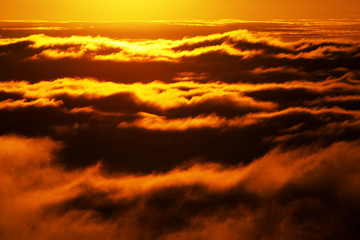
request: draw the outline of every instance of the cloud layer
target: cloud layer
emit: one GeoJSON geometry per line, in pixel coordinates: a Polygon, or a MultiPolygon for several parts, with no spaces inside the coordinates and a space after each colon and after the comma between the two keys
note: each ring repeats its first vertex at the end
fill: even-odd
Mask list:
{"type": "Polygon", "coordinates": [[[175,37],[168,32],[163,38],[150,37],[146,39],[113,37],[105,32],[88,35],[74,23],[67,25],[74,34],[65,34],[62,23],[37,25],[33,23],[8,24],[7,29],[0,30],[7,36],[0,39],[0,92],[0,239],[158,239],[358,239],[359,189],[360,83],[360,45],[356,23],[337,22],[249,23],[247,22],[200,22],[167,23],[188,37],[175,37]],[[53,29],[30,29],[26,35],[23,28],[44,27],[53,29]],[[205,34],[195,36],[194,29],[202,29],[205,34]],[[32,34],[38,31],[52,34],[32,34]],[[334,29],[342,34],[340,39],[334,29]]]}

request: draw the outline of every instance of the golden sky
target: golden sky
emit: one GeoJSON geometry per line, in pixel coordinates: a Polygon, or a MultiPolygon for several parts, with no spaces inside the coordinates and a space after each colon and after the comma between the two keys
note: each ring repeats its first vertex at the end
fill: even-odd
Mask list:
{"type": "Polygon", "coordinates": [[[182,20],[197,19],[210,20],[230,18],[234,19],[255,20],[290,19],[308,18],[315,19],[344,18],[359,18],[359,14],[360,4],[358,0],[331,1],[321,0],[316,1],[306,0],[301,1],[299,0],[294,1],[278,0],[271,1],[261,0],[226,0],[222,1],[210,0],[175,0],[171,1],[163,0],[156,0],[152,1],[142,0],[133,1],[97,0],[80,0],[74,1],[70,0],[56,1],[32,0],[16,0],[12,1],[0,1],[0,15],[2,20],[54,20],[77,21],[123,21],[146,20],[182,20]]]}

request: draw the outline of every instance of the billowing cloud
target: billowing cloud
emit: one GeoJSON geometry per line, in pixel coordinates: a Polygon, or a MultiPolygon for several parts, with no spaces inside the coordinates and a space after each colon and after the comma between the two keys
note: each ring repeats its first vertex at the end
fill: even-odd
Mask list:
{"type": "Polygon", "coordinates": [[[300,40],[293,43],[289,43],[264,35],[257,36],[252,34],[245,30],[237,30],[219,34],[215,34],[181,39],[183,40],[164,40],[164,39],[140,41],[124,41],[97,36],[98,37],[84,36],[72,36],[67,38],[57,37],[52,37],[44,35],[32,35],[28,37],[1,39],[0,44],[6,52],[6,47],[10,49],[17,44],[28,44],[27,49],[33,51],[34,55],[27,58],[35,60],[41,58],[57,59],[68,58],[90,58],[94,60],[126,61],[164,61],[177,62],[184,58],[195,57],[215,52],[244,59],[254,57],[258,55],[268,55],[277,58],[283,58],[296,59],[300,58],[309,59],[315,59],[319,58],[330,59],[338,57],[341,54],[347,54],[354,57],[358,57],[359,43],[349,40],[340,41],[336,40],[331,41],[327,40],[315,40],[311,42],[300,40]]]}
{"type": "Polygon", "coordinates": [[[355,140],[359,131],[359,111],[357,105],[359,90],[357,75],[351,72],[338,77],[330,77],[318,82],[301,80],[278,83],[248,83],[204,82],[194,74],[187,73],[181,74],[186,77],[195,78],[170,83],[155,81],[148,83],[133,83],[129,84],[101,81],[94,79],[68,78],[44,81],[33,83],[25,81],[4,81],[0,83],[2,99],[0,113],[3,117],[1,130],[1,134],[18,133],[33,136],[52,136],[66,143],[64,154],[60,161],[71,167],[77,168],[93,164],[101,159],[105,159],[104,164],[112,169],[146,172],[157,170],[168,170],[191,159],[211,160],[215,162],[235,164],[239,161],[250,162],[253,158],[261,156],[277,145],[284,144],[291,146],[306,145],[320,141],[327,145],[340,140],[355,140]],[[83,162],[77,162],[77,158],[84,158],[83,162]],[[169,162],[167,158],[177,159],[169,162]],[[98,147],[89,149],[89,145],[98,147]],[[145,157],[152,159],[145,162],[145,157]],[[31,118],[26,117],[31,114],[31,118]]]}
{"type": "MultiPolygon", "coordinates": [[[[301,39],[294,41],[285,41],[278,36],[271,35],[267,32],[252,32],[244,30],[234,30],[229,32],[189,37],[180,40],[168,39],[131,40],[127,39],[120,39],[98,36],[80,36],[58,37],[41,34],[17,38],[0,38],[0,60],[9,71],[1,73],[0,78],[9,80],[16,79],[22,80],[28,79],[40,81],[41,77],[50,79],[75,76],[88,77],[94,77],[119,82],[145,82],[159,80],[167,82],[176,78],[179,73],[184,72],[205,73],[208,77],[207,81],[218,80],[232,82],[265,81],[270,82],[305,78],[317,80],[323,76],[321,71],[335,69],[345,68],[351,71],[358,71],[359,55],[359,42],[352,39],[350,34],[344,34],[344,39],[338,39],[326,37],[321,38],[301,39]],[[32,74],[33,69],[38,69],[37,75],[32,74]],[[14,71],[18,67],[22,68],[22,72],[14,71]],[[142,71],[136,71],[140,67],[142,71]]],[[[305,32],[306,26],[299,24],[303,27],[305,32]]]]}
{"type": "Polygon", "coordinates": [[[293,235],[295,239],[305,237],[312,238],[319,237],[344,236],[348,239],[354,239],[358,232],[357,227],[351,224],[353,214],[358,212],[360,170],[357,163],[360,146],[358,142],[340,142],[322,149],[301,148],[287,151],[276,149],[247,165],[227,167],[216,164],[205,164],[185,165],[162,174],[134,175],[121,174],[109,175],[103,172],[100,164],[78,171],[67,171],[54,162],[54,151],[61,150],[61,144],[46,138],[35,138],[31,139],[17,136],[2,136],[0,140],[1,156],[1,167],[6,170],[1,177],[1,205],[2,215],[0,219],[4,239],[16,238],[29,239],[36,237],[40,239],[59,238],[65,237],[69,239],[87,238],[94,239],[102,235],[108,240],[120,235],[128,239],[137,239],[141,237],[148,237],[152,239],[168,239],[208,237],[215,240],[223,231],[231,238],[245,237],[246,239],[263,238],[284,238],[293,235]],[[266,227],[270,230],[258,231],[260,227],[266,227]],[[343,221],[334,221],[337,217],[343,221]]]}

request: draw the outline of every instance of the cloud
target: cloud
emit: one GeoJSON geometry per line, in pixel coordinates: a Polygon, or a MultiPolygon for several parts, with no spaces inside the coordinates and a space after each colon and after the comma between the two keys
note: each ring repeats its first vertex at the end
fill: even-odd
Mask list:
{"type": "Polygon", "coordinates": [[[26,45],[26,50],[31,50],[34,55],[27,58],[35,60],[41,58],[57,59],[68,58],[90,58],[94,60],[126,61],[162,61],[177,62],[182,60],[182,58],[195,57],[213,52],[217,52],[242,59],[250,58],[262,54],[282,58],[296,59],[300,58],[311,59],[321,58],[328,59],[336,58],[344,54],[356,57],[359,47],[359,43],[349,40],[338,41],[320,40],[316,40],[312,42],[299,41],[291,43],[284,42],[279,39],[263,35],[256,36],[245,30],[236,30],[219,34],[214,34],[189,38],[184,38],[181,40],[164,40],[164,39],[140,41],[134,41],[118,40],[99,36],[95,37],[88,36],[52,37],[41,34],[20,38],[15,38],[1,39],[2,51],[22,45],[26,45]]]}
{"type": "MultiPolygon", "coordinates": [[[[232,85],[220,83],[209,83],[181,82],[170,84],[156,81],[146,84],[140,83],[128,84],[124,84],[108,82],[101,82],[95,79],[59,79],[52,81],[44,81],[33,84],[23,81],[0,82],[1,89],[6,92],[20,94],[27,98],[40,98],[49,99],[59,97],[62,95],[67,95],[74,98],[81,97],[88,100],[105,98],[119,94],[132,101],[134,105],[139,104],[147,104],[163,110],[179,107],[179,106],[205,104],[212,101],[223,101],[234,104],[238,107],[249,107],[255,109],[275,109],[277,105],[270,102],[258,102],[246,96],[242,96],[243,88],[251,88],[251,85],[232,85]]],[[[102,104],[108,106],[110,104],[102,104]]]]}
{"type": "Polygon", "coordinates": [[[228,120],[219,117],[215,115],[202,116],[200,115],[194,118],[190,117],[183,119],[167,119],[163,116],[159,116],[147,113],[138,113],[142,118],[138,119],[131,123],[125,122],[121,122],[119,125],[120,128],[135,127],[143,128],[151,130],[170,130],[180,131],[189,129],[204,128],[219,128],[225,126],[229,127],[234,126],[239,126],[244,125],[251,123],[251,119],[247,124],[246,120],[241,121],[240,119],[228,120]]]}
{"type": "Polygon", "coordinates": [[[342,76],[326,78],[318,82],[302,80],[279,83],[240,83],[232,84],[220,81],[210,82],[193,80],[179,81],[170,83],[155,81],[148,83],[132,83],[128,84],[102,81],[96,79],[68,78],[51,80],[34,83],[23,81],[4,81],[0,83],[2,100],[0,133],[5,134],[16,133],[29,136],[50,136],[65,143],[65,148],[59,161],[71,169],[89,166],[100,160],[104,160],[104,166],[115,171],[121,170],[144,173],[155,171],[167,171],[183,163],[195,158],[232,165],[241,162],[250,162],[278,145],[284,144],[289,147],[295,147],[317,143],[328,145],[341,140],[356,140],[360,130],[358,126],[359,114],[356,103],[359,90],[356,73],[348,72],[342,76]],[[292,127],[300,125],[297,129],[292,127]]]}
{"type": "Polygon", "coordinates": [[[179,62],[184,58],[195,57],[213,52],[217,52],[242,59],[251,58],[260,55],[265,55],[270,57],[294,59],[302,58],[309,59],[323,58],[326,59],[335,59],[344,54],[354,57],[358,57],[356,54],[359,48],[359,43],[351,40],[336,40],[318,39],[311,41],[300,40],[295,42],[288,42],[282,41],[278,38],[269,36],[268,34],[256,35],[244,30],[236,30],[218,34],[220,33],[188,38],[184,38],[180,40],[167,40],[163,39],[134,41],[120,40],[104,37],[81,36],[61,37],[53,37],[42,34],[19,38],[3,38],[0,42],[2,52],[6,52],[6,49],[10,49],[21,46],[26,47],[24,52],[30,52],[34,55],[26,57],[33,60],[45,58],[51,59],[74,58],[88,58],[96,60],[118,61],[123,62],[132,61],[136,62],[159,61],[179,62]]]}
{"type": "Polygon", "coordinates": [[[354,239],[359,230],[352,224],[352,215],[359,210],[358,201],[360,196],[358,192],[360,170],[357,163],[360,144],[356,142],[339,142],[325,148],[301,148],[285,151],[280,148],[275,149],[248,165],[228,167],[217,164],[201,164],[185,165],[161,174],[154,173],[146,175],[110,174],[104,172],[99,164],[82,170],[69,171],[56,164],[54,152],[61,150],[61,144],[46,138],[26,138],[12,135],[0,137],[2,174],[1,178],[2,210],[1,222],[3,239],[13,238],[32,239],[36,236],[42,239],[65,237],[72,240],[81,237],[97,238],[103,234],[105,238],[111,239],[116,236],[121,236],[131,239],[146,237],[153,239],[175,239],[185,237],[192,239],[207,236],[215,240],[222,230],[231,238],[243,237],[247,239],[262,238],[282,238],[292,235],[298,238],[306,237],[310,238],[319,237],[344,236],[348,239],[354,239]],[[334,221],[337,217],[343,221],[334,221]],[[266,227],[261,231],[257,230],[262,227],[266,227]]]}
{"type": "MultiPolygon", "coordinates": [[[[8,70],[1,73],[0,78],[4,80],[29,80],[33,82],[48,79],[82,77],[93,77],[109,81],[126,83],[141,82],[150,82],[157,80],[167,82],[180,81],[179,74],[186,72],[203,74],[201,81],[249,82],[281,82],[306,78],[314,82],[323,79],[324,72],[342,67],[354,72],[358,71],[358,55],[359,43],[352,40],[333,40],[319,39],[308,42],[301,40],[294,42],[287,42],[265,35],[255,35],[243,30],[239,30],[218,34],[188,38],[180,40],[144,40],[132,41],[90,36],[54,37],[42,35],[34,35],[22,38],[1,39],[0,60],[8,70]]],[[[337,76],[337,72],[331,72],[333,76],[337,76]]]]}
{"type": "Polygon", "coordinates": [[[39,99],[32,101],[26,101],[26,99],[19,100],[13,101],[9,99],[5,100],[0,102],[0,109],[14,109],[23,107],[36,106],[34,107],[53,106],[58,106],[62,104],[62,100],[56,101],[53,99],[47,100],[49,99],[39,99]]]}

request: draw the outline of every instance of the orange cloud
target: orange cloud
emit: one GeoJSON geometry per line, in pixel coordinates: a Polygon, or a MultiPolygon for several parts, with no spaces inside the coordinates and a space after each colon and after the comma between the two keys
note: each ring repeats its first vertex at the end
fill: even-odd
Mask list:
{"type": "MultiPolygon", "coordinates": [[[[0,88],[2,91],[20,94],[27,98],[44,99],[50,99],[62,94],[67,94],[73,96],[86,96],[89,98],[97,98],[114,94],[128,92],[134,94],[134,97],[140,101],[147,102],[167,108],[183,104],[188,104],[197,102],[212,98],[225,96],[240,105],[246,103],[261,106],[266,109],[271,109],[277,106],[269,102],[259,102],[247,97],[243,96],[244,93],[262,90],[279,88],[288,89],[304,88],[321,93],[337,89],[360,91],[360,87],[356,84],[358,80],[355,79],[354,73],[350,72],[339,78],[330,77],[320,82],[300,81],[293,81],[281,83],[266,83],[262,84],[240,83],[208,82],[203,83],[191,81],[184,81],[172,83],[166,83],[158,81],[154,81],[149,83],[137,83],[129,84],[109,82],[102,82],[95,79],[83,78],[64,78],[51,81],[43,81],[31,84],[25,81],[7,81],[0,82],[0,88]],[[182,88],[189,89],[183,92],[182,88]]],[[[187,73],[190,77],[192,74],[187,73]]]]}
{"type": "MultiPolygon", "coordinates": [[[[4,239],[33,239],[36,235],[43,239],[55,238],[59,236],[74,239],[81,237],[97,238],[103,233],[106,239],[112,239],[120,234],[128,239],[136,239],[137,233],[125,230],[130,228],[139,231],[143,227],[135,220],[149,210],[148,196],[157,195],[159,191],[171,191],[172,188],[197,186],[203,187],[205,192],[214,197],[240,190],[239,194],[253,194],[262,200],[256,211],[246,207],[246,202],[239,202],[222,218],[222,210],[217,210],[207,217],[189,214],[188,219],[188,228],[161,233],[164,239],[177,239],[181,236],[206,236],[213,229],[229,231],[229,236],[248,235],[250,240],[254,238],[252,227],[256,227],[258,220],[267,221],[267,199],[272,198],[279,214],[277,221],[285,223],[296,207],[295,201],[284,205],[276,199],[290,186],[295,192],[304,189],[319,188],[318,191],[322,192],[321,186],[327,186],[333,191],[333,195],[344,200],[349,199],[359,200],[360,196],[357,190],[360,185],[358,161],[360,146],[358,142],[340,142],[322,149],[301,148],[289,151],[276,149],[246,166],[242,165],[227,167],[216,164],[198,164],[176,168],[168,172],[143,175],[129,175],[125,174],[110,175],[102,171],[100,165],[77,171],[68,171],[53,162],[55,157],[53,153],[61,148],[61,144],[46,138],[27,138],[16,136],[1,136],[0,141],[0,164],[2,173],[0,177],[1,211],[0,222],[4,239]],[[147,204],[134,205],[133,210],[115,215],[113,221],[106,221],[96,214],[96,204],[101,204],[101,200],[96,200],[97,193],[101,193],[109,202],[125,201],[135,201],[140,198],[147,204]],[[93,199],[94,209],[79,210],[62,208],[62,203],[87,194],[95,194],[93,199]],[[204,221],[203,230],[192,232],[192,226],[204,221]],[[232,226],[243,225],[236,234],[232,226]],[[117,224],[122,219],[127,219],[127,225],[117,224]]],[[[201,201],[201,195],[190,191],[187,195],[181,196],[182,202],[201,201]]],[[[296,229],[296,223],[288,221],[287,232],[296,229]]],[[[278,226],[274,229],[281,236],[286,233],[278,226]]],[[[142,231],[156,231],[151,225],[142,231]]],[[[298,203],[305,204],[306,200],[298,199],[298,203]]],[[[214,238],[219,235],[215,232],[214,238]]],[[[154,215],[154,221],[158,221],[154,215]]]]}
{"type": "MultiPolygon", "coordinates": [[[[327,148],[318,150],[311,150],[311,148],[302,148],[285,152],[281,148],[275,149],[259,159],[255,160],[247,166],[240,165],[232,167],[225,167],[218,164],[196,164],[192,166],[183,166],[162,174],[136,175],[127,175],[123,173],[116,175],[109,175],[102,172],[100,164],[80,171],[67,171],[53,163],[54,157],[54,151],[60,151],[62,145],[47,138],[27,138],[15,136],[2,136],[0,140],[1,162],[2,169],[6,170],[1,178],[3,183],[7,181],[10,185],[2,185],[7,191],[20,190],[22,194],[27,192],[27,197],[34,197],[38,193],[45,194],[46,188],[68,191],[70,195],[59,196],[54,199],[46,198],[39,198],[39,205],[45,205],[62,198],[71,197],[70,192],[78,190],[76,184],[80,186],[84,184],[100,190],[105,191],[117,198],[131,197],[161,188],[166,188],[171,186],[201,184],[214,191],[222,191],[233,187],[243,182],[248,190],[260,195],[275,193],[288,182],[295,181],[300,184],[317,179],[305,179],[308,173],[314,171],[318,174],[326,174],[323,168],[335,171],[339,164],[353,166],[357,161],[359,146],[357,142],[350,143],[342,142],[337,143],[327,148]],[[348,154],[346,162],[341,162],[339,157],[343,152],[344,148],[348,154]],[[36,194],[36,190],[41,191],[36,194]],[[10,157],[13,161],[9,162],[10,157]]],[[[348,168],[341,168],[336,176],[346,174],[348,168]]],[[[46,194],[58,194],[50,191],[46,194]]],[[[354,168],[355,173],[360,168],[354,168]]],[[[28,203],[33,206],[37,203],[28,203]]],[[[316,178],[318,176],[314,175],[310,177],[316,178]]]]}
{"type": "MultiPolygon", "coordinates": [[[[141,83],[128,84],[108,82],[103,82],[93,79],[77,79],[67,78],[50,81],[44,81],[32,84],[22,81],[0,82],[0,88],[3,92],[20,94],[25,99],[19,100],[5,100],[0,103],[0,109],[12,109],[28,107],[42,107],[47,106],[58,107],[67,113],[93,113],[99,116],[126,116],[127,112],[117,111],[116,109],[103,111],[93,106],[94,102],[90,102],[86,105],[67,109],[62,100],[58,100],[63,95],[74,97],[82,97],[89,101],[96,100],[116,94],[129,94],[128,96],[134,104],[150,106],[150,111],[146,110],[136,110],[134,105],[134,112],[139,111],[138,118],[132,122],[122,121],[118,126],[122,128],[136,127],[152,130],[174,130],[179,131],[188,129],[209,128],[238,128],[262,122],[272,118],[295,113],[308,113],[317,116],[328,114],[347,115],[359,120],[359,111],[342,109],[336,105],[327,107],[321,106],[325,100],[329,103],[334,102],[339,103],[344,100],[353,101],[358,99],[354,96],[342,96],[330,99],[321,97],[330,92],[343,91],[360,91],[359,86],[352,84],[357,81],[351,73],[339,78],[329,78],[321,82],[295,81],[275,84],[275,83],[256,84],[242,83],[231,84],[219,82],[204,82],[182,81],[169,84],[157,81],[151,82],[147,84],[141,83]],[[261,101],[244,95],[259,91],[269,90],[275,93],[280,89],[288,90],[295,89],[303,89],[319,95],[317,99],[309,101],[304,101],[302,106],[280,109],[277,103],[269,101],[261,101]],[[179,111],[185,107],[209,108],[209,112],[196,112],[191,116],[166,117],[167,111],[179,111]],[[215,104],[230,105],[235,109],[244,109],[247,110],[231,117],[226,117],[216,114],[215,104]],[[343,81],[344,77],[348,81],[343,81]]],[[[122,103],[112,102],[113,106],[122,103]]]]}
{"type": "Polygon", "coordinates": [[[339,52],[342,52],[347,54],[351,53],[355,53],[358,52],[359,46],[359,44],[354,44],[356,45],[348,47],[340,46],[321,46],[309,52],[300,52],[295,54],[291,54],[281,53],[276,55],[276,57],[281,58],[297,59],[301,58],[310,59],[325,58],[330,59],[334,59],[334,55],[338,56],[339,52]]]}
{"type": "Polygon", "coordinates": [[[52,37],[41,34],[20,38],[12,39],[10,38],[0,39],[0,45],[4,45],[24,41],[32,41],[31,48],[42,49],[40,53],[34,55],[29,59],[36,59],[44,57],[52,59],[89,57],[95,60],[128,61],[177,61],[185,57],[191,57],[213,52],[221,52],[229,55],[247,58],[263,53],[262,49],[241,49],[234,47],[234,42],[239,41],[247,41],[253,43],[261,43],[278,46],[293,48],[291,44],[283,42],[277,39],[263,35],[256,36],[245,30],[237,30],[219,34],[214,34],[189,38],[184,38],[181,40],[166,40],[162,39],[154,40],[130,41],[126,40],[117,40],[99,36],[95,37],[87,36],[73,36],[65,38],[57,37],[52,37]],[[177,51],[173,50],[185,45],[195,45],[207,41],[221,40],[224,39],[221,43],[207,46],[196,47],[190,50],[177,51]],[[112,49],[112,53],[101,53],[101,49],[112,49]],[[63,49],[62,46],[71,46],[63,49]]]}
{"type": "Polygon", "coordinates": [[[190,105],[199,103],[209,99],[219,98],[227,100],[238,106],[249,106],[261,109],[268,110],[276,108],[276,104],[269,102],[265,102],[257,101],[249,97],[243,96],[243,92],[252,88],[260,88],[256,85],[246,84],[229,84],[217,82],[215,83],[197,83],[190,81],[173,83],[169,84],[156,81],[147,84],[141,83],[127,84],[107,82],[101,82],[94,79],[79,79],[65,78],[52,81],[44,81],[32,84],[24,81],[0,82],[0,89],[6,92],[11,92],[21,94],[25,97],[32,98],[50,99],[62,94],[74,96],[85,96],[89,98],[97,98],[112,95],[118,93],[131,93],[135,101],[150,103],[162,109],[167,109],[183,105],[190,105]],[[181,88],[188,88],[188,91],[181,90],[181,88]]]}
{"type": "Polygon", "coordinates": [[[118,126],[122,128],[134,127],[152,130],[171,130],[180,131],[189,129],[204,128],[226,128],[233,127],[240,128],[261,122],[263,122],[274,117],[283,116],[294,113],[309,113],[314,115],[337,114],[342,114],[351,116],[356,120],[360,119],[360,111],[355,111],[345,110],[337,107],[331,108],[309,108],[295,107],[273,112],[260,112],[247,114],[241,117],[227,118],[220,117],[215,114],[207,115],[208,116],[201,115],[194,117],[172,119],[168,119],[165,117],[147,113],[139,113],[140,118],[131,123],[127,122],[121,122],[118,126]]]}
{"type": "Polygon", "coordinates": [[[118,126],[122,128],[132,127],[136,127],[148,129],[153,130],[174,130],[178,131],[190,129],[195,128],[202,128],[206,127],[213,128],[218,128],[226,124],[226,120],[215,115],[202,116],[198,116],[194,118],[190,117],[183,119],[166,119],[165,117],[159,116],[153,114],[145,113],[139,113],[141,118],[132,123],[124,122],[120,123],[118,126]]]}
{"type": "Polygon", "coordinates": [[[298,69],[286,67],[267,68],[263,68],[259,67],[252,70],[252,73],[259,74],[263,74],[277,72],[294,73],[300,74],[299,73],[303,74],[305,72],[303,72],[298,69]]]}
{"type": "Polygon", "coordinates": [[[28,107],[42,107],[49,106],[58,107],[62,105],[62,101],[53,99],[40,98],[32,101],[27,101],[26,99],[18,100],[14,101],[10,99],[5,100],[0,102],[0,109],[12,109],[28,107]]]}

